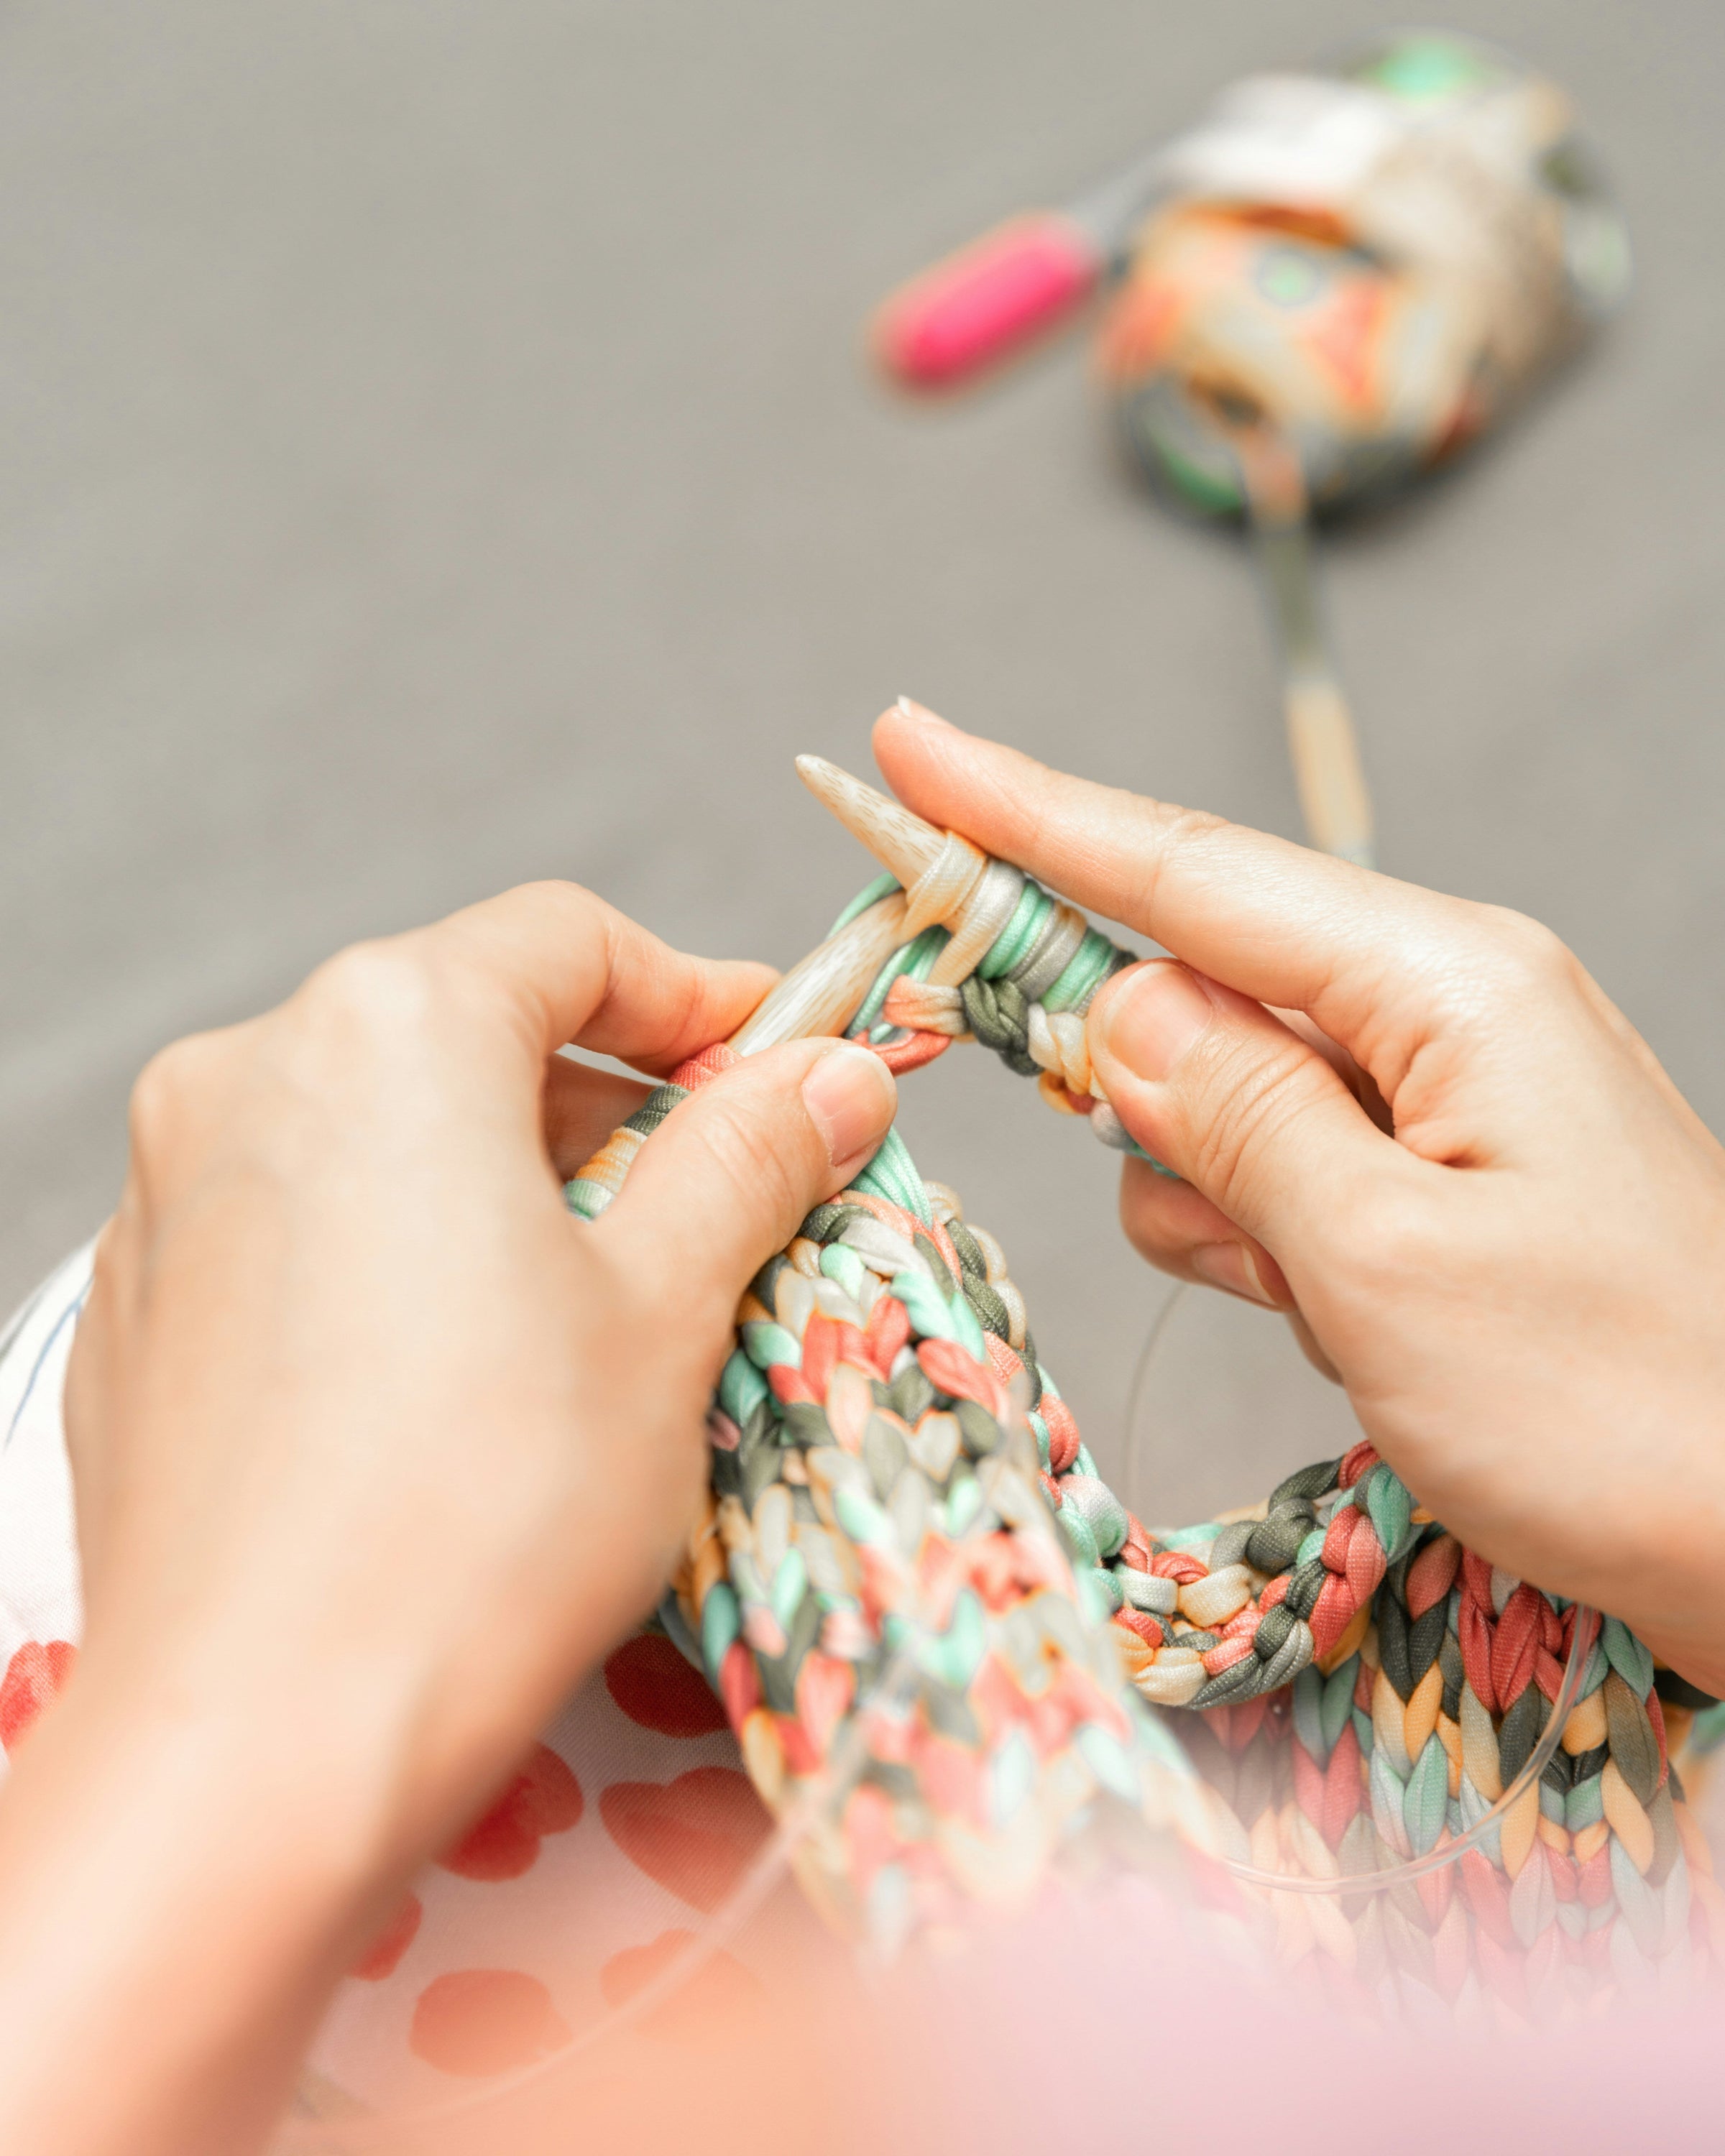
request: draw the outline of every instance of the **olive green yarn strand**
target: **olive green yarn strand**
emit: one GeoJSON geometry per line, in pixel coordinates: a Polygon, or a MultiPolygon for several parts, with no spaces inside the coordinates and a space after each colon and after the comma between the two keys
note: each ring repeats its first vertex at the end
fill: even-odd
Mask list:
{"type": "Polygon", "coordinates": [[[648,1137],[660,1126],[675,1107],[688,1096],[686,1089],[671,1085],[662,1085],[655,1089],[620,1127],[648,1137]]]}
{"type": "MultiPolygon", "coordinates": [[[[626,1132],[645,1142],[679,1103],[688,1097],[687,1089],[668,1082],[659,1086],[614,1134],[610,1146],[626,1132]]],[[[588,1220],[596,1219],[611,1203],[617,1194],[608,1183],[581,1173],[563,1185],[563,1197],[569,1211],[588,1220]]]]}

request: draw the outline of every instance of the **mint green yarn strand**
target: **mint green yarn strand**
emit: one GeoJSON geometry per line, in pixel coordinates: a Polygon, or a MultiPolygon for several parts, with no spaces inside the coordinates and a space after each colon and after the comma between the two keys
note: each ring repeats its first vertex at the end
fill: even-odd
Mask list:
{"type": "Polygon", "coordinates": [[[978,975],[985,979],[997,978],[1009,972],[1032,947],[1053,906],[1053,901],[1032,878],[1027,880],[1012,917],[977,968],[978,975]]]}
{"type": "Polygon", "coordinates": [[[866,1034],[875,1024],[880,1010],[894,982],[904,975],[919,980],[926,978],[941,950],[949,939],[948,931],[937,924],[923,931],[916,939],[896,950],[875,978],[848,1031],[853,1037],[866,1034]]]}
{"type": "Polygon", "coordinates": [[[901,887],[897,877],[888,870],[874,879],[843,910],[827,932],[829,940],[870,906],[901,887]]]}
{"type": "Polygon", "coordinates": [[[950,932],[941,924],[935,924],[922,932],[908,948],[911,956],[904,971],[906,975],[919,981],[927,979],[940,954],[950,940],[950,932]]]}
{"type": "Polygon", "coordinates": [[[1042,998],[1044,1008],[1051,1014],[1080,1008],[1103,978],[1114,958],[1115,946],[1098,931],[1091,928],[1061,975],[1042,998]]]}
{"type": "Polygon", "coordinates": [[[890,1129],[870,1165],[854,1179],[854,1187],[900,1207],[927,1226],[933,1226],[933,1213],[921,1177],[895,1125],[890,1129]]]}

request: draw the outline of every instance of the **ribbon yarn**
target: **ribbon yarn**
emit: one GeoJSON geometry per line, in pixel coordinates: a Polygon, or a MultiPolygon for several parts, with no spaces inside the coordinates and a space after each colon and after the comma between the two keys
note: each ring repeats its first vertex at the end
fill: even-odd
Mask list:
{"type": "MultiPolygon", "coordinates": [[[[756,1788],[775,1814],[821,1794],[793,1860],[807,1892],[836,1925],[886,1947],[978,1903],[1014,1903],[1108,1820],[1174,1829],[1192,1851],[1201,1889],[1262,1928],[1279,1958],[1377,2007],[1436,1996],[1523,2020],[1596,2002],[1601,1989],[1711,1972],[1725,1907],[1674,1756],[1689,1737],[1716,1739],[1725,1711],[1666,1669],[1628,1629],[1494,1568],[1445,1530],[1367,1442],[1290,1475],[1252,1511],[1183,1530],[1148,1530],[1106,1485],[1037,1350],[1002,1250],[943,1184],[922,1178],[896,1128],[854,1185],[814,1211],[745,1293],[710,1415],[711,1489],[660,1617],[723,1701],[756,1788]]],[[[1114,1146],[1132,1145],[1096,1086],[1082,1019],[1100,985],[1132,957],[1019,870],[989,860],[946,925],[927,928],[891,954],[845,1029],[903,1071],[972,1036],[1114,1146]]],[[[572,1210],[596,1218],[659,1123],[737,1057],[720,1045],[681,1066],[567,1186],[572,1210]]],[[[897,886],[889,875],[865,891],[837,928],[897,886]]]]}

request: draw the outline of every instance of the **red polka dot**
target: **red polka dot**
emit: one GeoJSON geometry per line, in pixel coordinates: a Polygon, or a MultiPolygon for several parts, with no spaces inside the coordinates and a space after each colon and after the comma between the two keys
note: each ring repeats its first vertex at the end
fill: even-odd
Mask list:
{"type": "Polygon", "coordinates": [[[367,1981],[382,1981],[393,1973],[418,1932],[424,1912],[416,1895],[407,1894],[392,1920],[348,1972],[355,1979],[367,1981]]]}
{"type": "Polygon", "coordinates": [[[660,1733],[683,1738],[715,1732],[727,1727],[724,1708],[705,1681],[668,1638],[651,1633],[639,1635],[624,1643],[604,1664],[605,1684],[614,1702],[634,1722],[660,1733]]]}
{"type": "Polygon", "coordinates": [[[619,2007],[651,1984],[679,1954],[694,1943],[695,1934],[681,1928],[666,1931],[649,1944],[624,1950],[612,1958],[601,1970],[599,1981],[602,1993],[611,2007],[619,2007]]]}
{"type": "Polygon", "coordinates": [[[75,1660],[76,1649],[70,1642],[57,1640],[44,1643],[28,1640],[14,1652],[0,1681],[0,1743],[9,1753],[65,1682],[75,1660]]]}
{"type": "Polygon", "coordinates": [[[571,2035],[541,1981],[516,1970],[475,1969],[448,1973],[429,1985],[416,2001],[408,2039],[413,2054],[444,2072],[470,2077],[487,2077],[540,2059],[567,2044],[571,2035]]]}
{"type": "Polygon", "coordinates": [[[667,1784],[634,1782],[614,1784],[602,1792],[598,1803],[603,1824],[614,1840],[638,1867],[685,1900],[706,1912],[717,1908],[736,1884],[770,1829],[771,1821],[744,1775],[732,1768],[706,1767],[692,1770],[667,1784]]]}
{"type": "MultiPolygon", "coordinates": [[[[722,2045],[739,2034],[738,2022],[756,2018],[765,2002],[765,1992],[752,1972],[721,1949],[709,1953],[696,1964],[685,1980],[647,2015],[644,2025],[662,2036],[722,2045]]],[[[600,1988],[608,2005],[619,2009],[660,1978],[694,1942],[694,1933],[674,1928],[649,1944],[618,1953],[600,1971],[600,1988]]]]}
{"type": "Polygon", "coordinates": [[[538,1743],[524,1765],[490,1810],[437,1862],[444,1868],[472,1880],[494,1881],[520,1876],[530,1870],[538,1856],[542,1836],[572,1829],[583,1816],[585,1799],[575,1775],[556,1753],[538,1743]]]}

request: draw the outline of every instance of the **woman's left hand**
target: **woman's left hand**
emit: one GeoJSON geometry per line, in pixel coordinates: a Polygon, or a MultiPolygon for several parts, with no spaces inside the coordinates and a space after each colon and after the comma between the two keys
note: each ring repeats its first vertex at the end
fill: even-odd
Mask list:
{"type": "Polygon", "coordinates": [[[591,1224],[568,1215],[559,1185],[648,1090],[556,1055],[570,1041],[660,1072],[734,1029],[772,981],[767,969],[685,958],[572,886],[524,887],[421,932],[346,952],[266,1017],[172,1047],[146,1070],[133,1098],[131,1166],[72,1355],[67,1405],[88,1613],[77,1672],[22,1752],[0,1807],[0,2144],[13,2153],[234,2150],[264,2128],[329,1987],[388,1913],[409,1871],[479,1811],[541,1723],[660,1589],[699,1490],[703,1411],[742,1286],[809,1209],[860,1170],[891,1122],[895,1088],[878,1057],[833,1040],[801,1041],[746,1060],[675,1107],[610,1209],[591,1224]]]}

